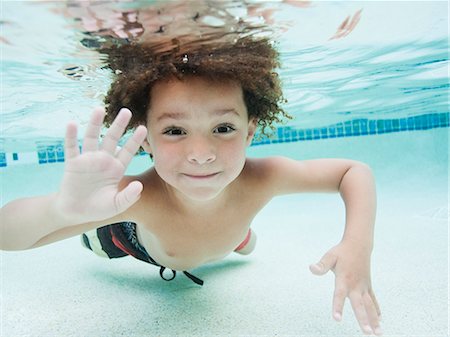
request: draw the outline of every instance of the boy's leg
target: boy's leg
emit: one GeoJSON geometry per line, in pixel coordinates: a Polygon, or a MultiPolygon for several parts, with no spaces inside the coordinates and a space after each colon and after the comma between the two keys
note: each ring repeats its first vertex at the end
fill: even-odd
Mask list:
{"type": "Polygon", "coordinates": [[[256,234],[251,230],[253,229],[249,229],[247,236],[245,239],[234,251],[239,254],[244,255],[248,255],[255,249],[257,238],[256,234]]]}

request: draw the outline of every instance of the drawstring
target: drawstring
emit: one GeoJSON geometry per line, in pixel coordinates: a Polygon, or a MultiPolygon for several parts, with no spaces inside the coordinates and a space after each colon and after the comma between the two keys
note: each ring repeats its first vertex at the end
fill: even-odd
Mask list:
{"type": "Polygon", "coordinates": [[[185,274],[186,278],[187,277],[193,281],[195,283],[201,286],[203,286],[204,282],[204,281],[189,273],[185,271],[182,272],[185,274]]]}
{"type": "MultiPolygon", "coordinates": [[[[183,271],[184,275],[193,281],[195,283],[203,287],[204,281],[193,275],[185,271],[183,271]]],[[[161,266],[160,271],[160,275],[163,280],[168,281],[172,281],[176,276],[176,271],[171,269],[170,269],[172,272],[172,277],[170,278],[166,278],[164,275],[164,271],[168,268],[161,266]]]]}
{"type": "MultiPolygon", "coordinates": [[[[164,272],[167,268],[162,266],[155,261],[148,253],[145,248],[141,245],[137,241],[133,242],[125,235],[123,229],[119,232],[115,232],[116,228],[114,225],[110,225],[110,231],[111,239],[114,245],[125,253],[143,261],[147,262],[156,266],[161,267],[160,272],[160,277],[166,281],[172,281],[176,276],[176,271],[170,269],[172,272],[172,276],[169,278],[164,277],[164,272]]],[[[204,284],[204,281],[189,273],[183,270],[183,272],[186,276],[195,283],[201,286],[204,284]]],[[[135,225],[131,227],[132,232],[132,237],[136,238],[135,225]]]]}
{"type": "Polygon", "coordinates": [[[166,267],[161,266],[160,271],[160,275],[163,280],[168,281],[173,281],[171,280],[175,279],[176,275],[176,271],[172,270],[171,270],[173,274],[171,278],[167,278],[164,276],[164,272],[166,268],[166,267]]]}

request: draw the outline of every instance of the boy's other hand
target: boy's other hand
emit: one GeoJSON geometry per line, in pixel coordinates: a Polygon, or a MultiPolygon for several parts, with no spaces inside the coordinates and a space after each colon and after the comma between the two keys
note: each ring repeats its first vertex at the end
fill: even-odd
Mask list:
{"type": "Polygon", "coordinates": [[[310,265],[310,271],[316,275],[324,275],[330,270],[334,272],[335,276],[335,289],[333,301],[333,318],[337,321],[341,321],[344,304],[346,297],[350,298],[351,305],[361,329],[366,334],[374,334],[378,336],[382,334],[380,324],[381,313],[374,293],[372,289],[370,275],[370,250],[363,248],[355,248],[358,246],[342,242],[326,253],[318,263],[310,265]]]}
{"type": "Polygon", "coordinates": [[[139,126],[120,151],[116,151],[118,142],[122,136],[132,116],[130,110],[123,108],[119,113],[99,145],[99,137],[105,115],[104,109],[98,108],[93,112],[85,133],[81,154],[77,138],[77,127],[75,123],[69,123],[66,130],[65,147],[66,165],[60,189],[57,196],[56,206],[62,217],[74,224],[105,220],[123,212],[138,200],[143,189],[142,183],[138,181],[133,181],[119,190],[119,184],[123,177],[126,169],[148,133],[145,126],[139,126]]]}

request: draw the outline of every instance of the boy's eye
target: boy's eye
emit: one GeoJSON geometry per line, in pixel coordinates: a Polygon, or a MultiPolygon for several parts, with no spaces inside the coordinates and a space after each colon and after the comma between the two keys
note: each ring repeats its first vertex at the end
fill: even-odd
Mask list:
{"type": "Polygon", "coordinates": [[[235,129],[233,126],[229,125],[220,125],[214,129],[214,133],[229,133],[236,130],[235,129]]]}
{"type": "Polygon", "coordinates": [[[165,130],[164,129],[163,134],[171,136],[178,136],[187,134],[182,129],[178,128],[177,128],[169,128],[165,130]]]}

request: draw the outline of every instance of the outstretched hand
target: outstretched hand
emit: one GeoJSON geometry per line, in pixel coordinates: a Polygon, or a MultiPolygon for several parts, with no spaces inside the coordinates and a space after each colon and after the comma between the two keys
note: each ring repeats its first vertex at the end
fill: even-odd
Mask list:
{"type": "Polygon", "coordinates": [[[118,142],[125,130],[132,116],[130,110],[123,108],[119,113],[99,145],[99,137],[105,115],[105,111],[99,107],[93,112],[85,134],[81,154],[77,139],[77,127],[75,123],[69,123],[66,130],[65,147],[66,161],[65,170],[58,197],[58,207],[66,218],[76,223],[81,223],[105,220],[123,212],[138,200],[143,189],[142,183],[138,181],[131,182],[121,190],[119,185],[129,164],[141,145],[147,134],[146,126],[139,126],[121,149],[116,151],[118,142]]]}
{"type": "Polygon", "coordinates": [[[319,262],[310,266],[310,271],[316,275],[324,275],[330,270],[334,272],[335,276],[335,290],[333,300],[333,318],[339,322],[342,318],[342,314],[345,300],[348,296],[357,320],[362,331],[366,334],[382,335],[380,325],[381,313],[374,293],[372,289],[370,275],[370,251],[364,248],[356,249],[356,246],[348,243],[341,243],[327,252],[319,262]]]}

